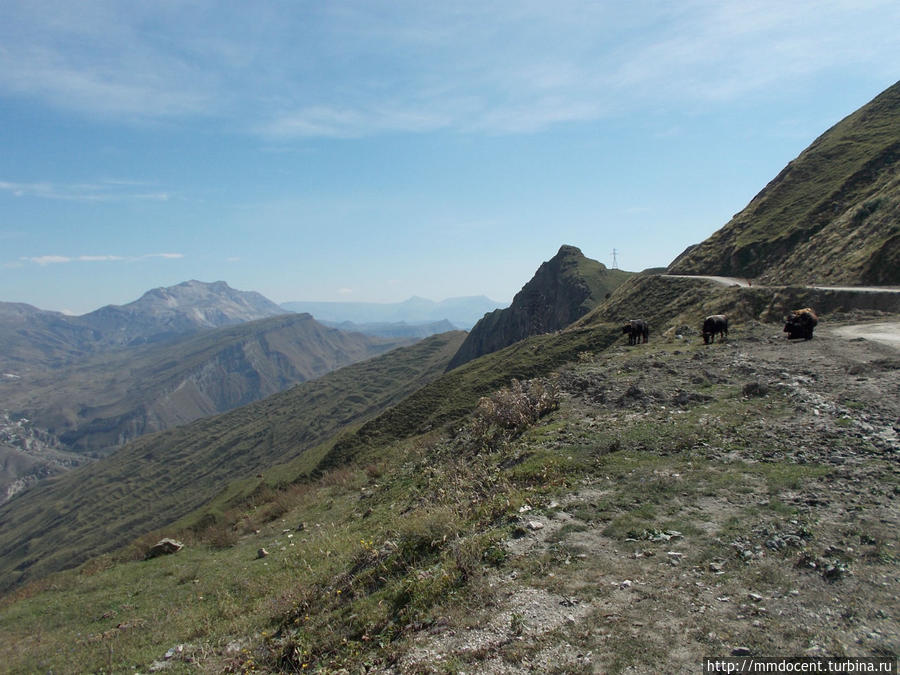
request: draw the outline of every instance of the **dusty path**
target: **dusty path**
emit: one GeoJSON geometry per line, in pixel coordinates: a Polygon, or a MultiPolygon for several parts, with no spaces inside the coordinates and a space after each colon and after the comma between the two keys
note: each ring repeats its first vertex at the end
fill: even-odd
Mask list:
{"type": "Polygon", "coordinates": [[[885,344],[900,349],[900,322],[877,322],[871,323],[859,324],[839,327],[832,330],[833,334],[850,339],[857,338],[861,338],[885,344]]]}
{"type": "MultiPolygon", "coordinates": [[[[767,284],[754,284],[752,279],[717,276],[699,275],[669,275],[661,275],[676,278],[706,279],[727,286],[735,286],[748,287],[755,286],[761,288],[766,288],[771,286],[767,284]]],[[[835,286],[809,285],[805,287],[819,290],[836,291],[863,292],[877,292],[900,293],[900,288],[894,287],[870,286],[835,286]]]]}

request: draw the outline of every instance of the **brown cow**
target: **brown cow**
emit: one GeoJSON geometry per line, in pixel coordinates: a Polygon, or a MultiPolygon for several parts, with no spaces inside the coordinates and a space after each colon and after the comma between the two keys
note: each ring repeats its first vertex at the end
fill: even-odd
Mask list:
{"type": "Polygon", "coordinates": [[[818,322],[818,317],[812,309],[807,307],[802,309],[794,310],[785,318],[784,332],[788,333],[788,339],[795,339],[802,338],[808,340],[813,337],[813,330],[818,322]]]}

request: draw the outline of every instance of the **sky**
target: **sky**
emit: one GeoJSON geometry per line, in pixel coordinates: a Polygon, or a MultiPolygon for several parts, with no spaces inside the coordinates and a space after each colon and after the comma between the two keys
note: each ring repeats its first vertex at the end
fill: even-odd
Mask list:
{"type": "Polygon", "coordinates": [[[896,82],[900,74],[900,3],[890,0],[469,1],[369,0],[218,1],[4,0],[0,4],[0,300],[78,314],[136,299],[149,289],[196,279],[259,292],[277,303],[298,300],[395,302],[416,295],[436,300],[476,294],[507,302],[564,243],[605,264],[633,271],[667,265],[687,246],[703,240],[723,225],[822,132],[896,82]]]}

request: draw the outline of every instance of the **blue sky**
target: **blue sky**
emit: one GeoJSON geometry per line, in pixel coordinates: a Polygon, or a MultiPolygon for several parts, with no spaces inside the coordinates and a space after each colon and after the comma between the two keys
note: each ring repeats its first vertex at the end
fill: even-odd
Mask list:
{"type": "Polygon", "coordinates": [[[148,289],[193,278],[260,292],[273,300],[399,301],[414,294],[435,299],[479,293],[506,302],[563,243],[611,266],[614,247],[623,270],[661,266],[720,227],[818,135],[894,83],[900,72],[900,4],[893,0],[760,0],[435,2],[410,1],[172,2],[4,0],[0,5],[0,299],[78,313],[135,299],[148,289]]]}

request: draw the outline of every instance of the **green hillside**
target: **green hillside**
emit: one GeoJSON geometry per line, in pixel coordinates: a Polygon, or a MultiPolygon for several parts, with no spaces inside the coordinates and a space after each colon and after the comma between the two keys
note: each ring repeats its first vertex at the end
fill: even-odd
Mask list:
{"type": "MultiPolygon", "coordinates": [[[[3,588],[80,563],[90,557],[120,547],[131,538],[173,522],[201,507],[237,479],[248,479],[268,467],[300,457],[350,425],[356,424],[393,405],[440,374],[465,335],[454,332],[431,337],[412,346],[348,367],[218,417],[201,420],[168,432],[149,435],[129,444],[107,458],[68,473],[22,493],[0,507],[0,576],[3,588]]],[[[306,463],[307,471],[313,470],[320,455],[313,454],[306,463]]]]}
{"type": "Polygon", "coordinates": [[[702,243],[685,251],[668,267],[672,274],[702,274],[754,278],[766,283],[900,284],[900,98],[899,82],[824,133],[786,167],[733,219],[702,243]]]}

